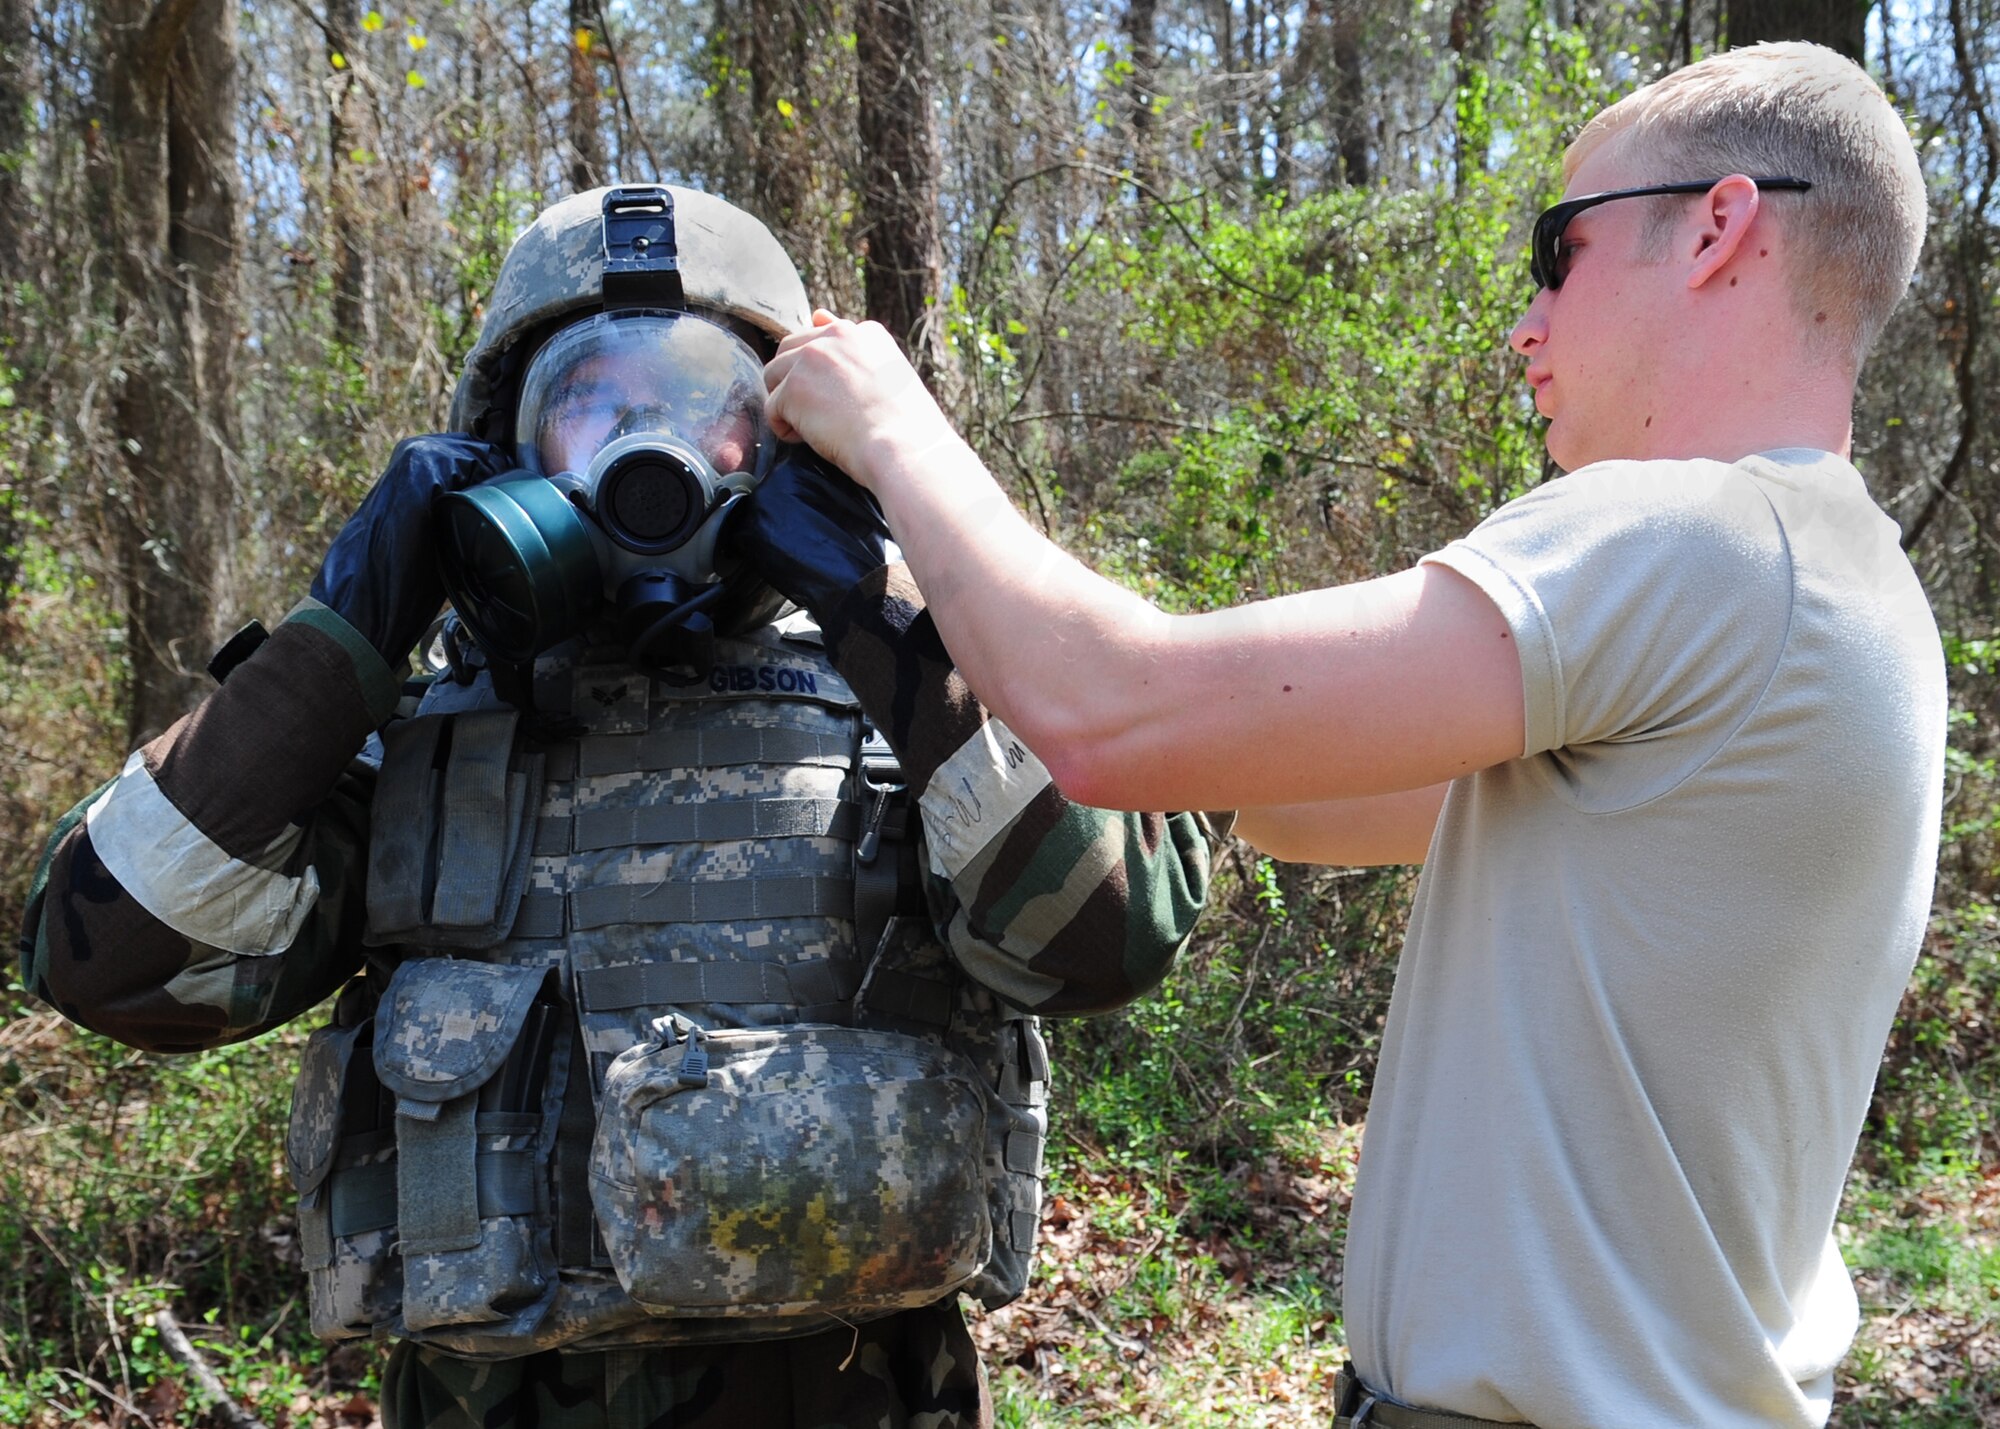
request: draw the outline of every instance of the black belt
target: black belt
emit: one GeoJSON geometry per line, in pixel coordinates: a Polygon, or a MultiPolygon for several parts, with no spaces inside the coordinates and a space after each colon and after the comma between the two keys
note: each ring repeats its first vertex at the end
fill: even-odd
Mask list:
{"type": "Polygon", "coordinates": [[[1533,1429],[1518,1422],[1506,1423],[1446,1412],[1404,1406],[1379,1397],[1365,1386],[1348,1365],[1336,1377],[1336,1402],[1333,1429],[1367,1429],[1371,1425],[1381,1429],[1533,1429]]]}

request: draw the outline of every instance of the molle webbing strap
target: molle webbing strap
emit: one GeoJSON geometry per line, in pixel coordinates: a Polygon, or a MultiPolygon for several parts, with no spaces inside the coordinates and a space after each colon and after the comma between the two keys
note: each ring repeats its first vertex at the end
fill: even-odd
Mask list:
{"type": "Polygon", "coordinates": [[[852,841],[856,835],[860,809],[849,801],[809,799],[766,799],[654,805],[638,808],[590,810],[577,815],[575,822],[575,848],[582,851],[647,844],[732,841],[779,837],[826,837],[852,841]]]}
{"type": "Polygon", "coordinates": [[[316,1210],[332,1195],[329,1182],[323,1181],[299,1196],[297,1221],[303,1265],[309,1272],[331,1265],[333,1254],[333,1232],[329,1219],[305,1213],[316,1210]]]}
{"type": "Polygon", "coordinates": [[[569,1049],[557,1130],[554,1185],[557,1257],[562,1266],[588,1266],[598,1263],[601,1252],[589,1187],[588,1167],[596,1126],[596,1094],[583,1037],[572,1018],[568,1035],[569,1049]]]}
{"type": "Polygon", "coordinates": [[[518,824],[524,783],[516,778],[510,792],[509,761],[519,712],[507,710],[462,713],[453,718],[452,747],[445,774],[442,823],[438,843],[439,877],[429,924],[449,928],[479,928],[495,922],[510,865],[509,837],[518,824]]]}
{"type": "Polygon", "coordinates": [[[385,766],[413,771],[410,777],[377,781],[370,821],[368,897],[370,927],[399,930],[420,927],[425,920],[424,894],[429,885],[430,839],[437,778],[433,766],[443,719],[416,719],[396,722],[383,731],[385,766]]]}
{"type": "Polygon", "coordinates": [[[591,735],[580,742],[579,769],[584,776],[685,768],[706,768],[748,764],[790,764],[850,766],[852,759],[852,743],[845,735],[786,728],[728,728],[703,730],[656,730],[640,735],[591,735]]]}
{"type": "Polygon", "coordinates": [[[697,922],[729,922],[819,916],[849,919],[853,916],[853,886],[849,879],[798,877],[783,879],[743,879],[694,883],[611,885],[581,889],[570,894],[573,927],[587,929],[622,924],[653,926],[697,922]]]}
{"type": "Polygon", "coordinates": [[[865,960],[875,958],[899,908],[902,889],[902,864],[898,848],[892,847],[878,851],[877,856],[865,861],[857,857],[854,866],[853,895],[856,955],[865,960]]]}
{"type": "Polygon", "coordinates": [[[508,936],[510,940],[561,938],[567,929],[566,900],[562,894],[549,893],[545,894],[527,894],[522,897],[516,916],[508,936]]]}
{"type": "Polygon", "coordinates": [[[1030,1033],[1022,1021],[1017,1019],[1009,1022],[1001,1032],[1003,1059],[999,1091],[1003,1099],[1014,1105],[1026,1107],[1045,1103],[1050,1071],[1045,1047],[1040,1038],[1030,1033]]]}
{"type": "Polygon", "coordinates": [[[471,1248],[479,1244],[480,1230],[476,1186],[465,1170],[474,1164],[477,1152],[476,1096],[464,1095],[443,1103],[399,1099],[397,1119],[397,1168],[400,1240],[406,1256],[471,1248]]]}
{"type": "Polygon", "coordinates": [[[867,963],[877,958],[897,913],[919,912],[923,909],[921,884],[913,881],[914,860],[905,858],[909,821],[909,797],[896,756],[882,736],[873,726],[864,724],[854,780],[857,797],[863,801],[863,830],[856,845],[854,863],[854,943],[856,955],[867,963]]]}
{"type": "Polygon", "coordinates": [[[552,816],[537,818],[531,853],[542,856],[571,853],[571,834],[572,822],[569,818],[552,816]]]}
{"type": "Polygon", "coordinates": [[[870,1018],[887,1017],[936,1028],[947,1028],[952,1020],[954,1003],[952,986],[940,980],[919,976],[899,969],[877,966],[869,976],[859,999],[870,1018]]]}
{"type": "Polygon", "coordinates": [[[647,1006],[702,1004],[773,1004],[805,1007],[846,1003],[853,995],[854,982],[828,959],[788,964],[757,962],[662,962],[580,970],[575,977],[580,1008],[587,1013],[612,1012],[647,1006]]]}
{"type": "MultiPolygon", "coordinates": [[[[330,1179],[330,1231],[337,1238],[390,1228],[398,1223],[396,1161],[390,1160],[349,1169],[330,1179]]],[[[535,1208],[535,1167],[533,1153],[522,1151],[479,1153],[476,1158],[477,1207],[480,1218],[533,1215],[535,1208]]]]}
{"type": "Polygon", "coordinates": [[[1013,1131],[1007,1134],[1004,1152],[1004,1163],[1009,1171],[1039,1177],[1042,1167],[1042,1137],[1029,1132],[1013,1131]]]}
{"type": "Polygon", "coordinates": [[[573,781],[577,773],[577,746],[572,741],[563,740],[544,746],[545,761],[544,777],[549,783],[573,781]]]}

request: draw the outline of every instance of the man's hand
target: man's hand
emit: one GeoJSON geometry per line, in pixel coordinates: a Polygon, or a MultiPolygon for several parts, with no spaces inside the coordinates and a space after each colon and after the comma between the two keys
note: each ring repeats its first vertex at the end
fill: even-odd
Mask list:
{"type": "Polygon", "coordinates": [[[801,450],[786,457],[751,493],[732,505],[720,538],[723,551],[748,563],[786,597],[798,603],[824,624],[840,601],[866,577],[888,563],[888,529],[879,510],[862,488],[809,451],[801,450]]]}
{"type": "Polygon", "coordinates": [[[767,412],[773,431],[781,440],[801,442],[872,490],[885,446],[892,443],[906,453],[921,452],[938,443],[958,441],[954,432],[892,336],[876,322],[857,324],[816,309],[812,327],[786,337],[766,370],[767,412]]]}
{"type": "Polygon", "coordinates": [[[402,664],[445,599],[432,542],[431,508],[438,495],[468,487],[510,468],[514,463],[498,448],[459,434],[409,438],[398,444],[377,483],[337,535],[311,587],[311,596],[330,608],[367,639],[393,669],[402,664]]]}

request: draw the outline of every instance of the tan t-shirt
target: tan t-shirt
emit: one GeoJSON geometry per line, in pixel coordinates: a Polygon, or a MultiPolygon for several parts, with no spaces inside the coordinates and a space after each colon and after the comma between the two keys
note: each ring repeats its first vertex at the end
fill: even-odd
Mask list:
{"type": "Polygon", "coordinates": [[[1929,913],[1941,796],[1946,698],[1939,640],[1927,603],[1890,523],[1847,461],[1796,449],[1723,462],[1601,463],[1537,488],[1432,557],[1485,589],[1509,621],[1524,666],[1525,756],[1453,784],[1420,886],[1389,1014],[1348,1237],[1344,1314],[1361,1377],[1403,1402],[1560,1429],[1576,1426],[1820,1426],[1830,1412],[1831,1372],[1857,1328],[1856,1299],[1830,1230],[1886,1037],[1929,913]]]}

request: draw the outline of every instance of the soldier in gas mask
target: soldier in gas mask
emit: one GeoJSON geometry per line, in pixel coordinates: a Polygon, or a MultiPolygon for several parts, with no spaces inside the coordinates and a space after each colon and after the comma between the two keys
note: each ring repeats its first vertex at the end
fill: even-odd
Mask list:
{"type": "Polygon", "coordinates": [[[382,1391],[387,1425],[960,1426],[990,1422],[991,1410],[957,1296],[1003,1305],[1025,1288],[1036,1234],[1048,1071],[1036,1014],[1104,1011],[1154,986],[1185,939],[1207,889],[1211,831],[1195,816],[1110,813],[1074,805],[957,675],[872,503],[842,477],[774,441],[763,414],[762,362],[809,314],[795,270],[762,224],[717,199],[680,188],[581,194],[546,211],[510,251],[453,405],[453,435],[406,441],[331,548],[309,596],[266,639],[242,638],[217,661],[221,687],[59,823],[30,896],[24,981],[75,1021],[143,1049],[182,1052],[255,1036],[339,994],[304,1052],[287,1146],[316,1334],[399,1338],[382,1391]],[[429,677],[396,678],[421,641],[429,677]]]}

